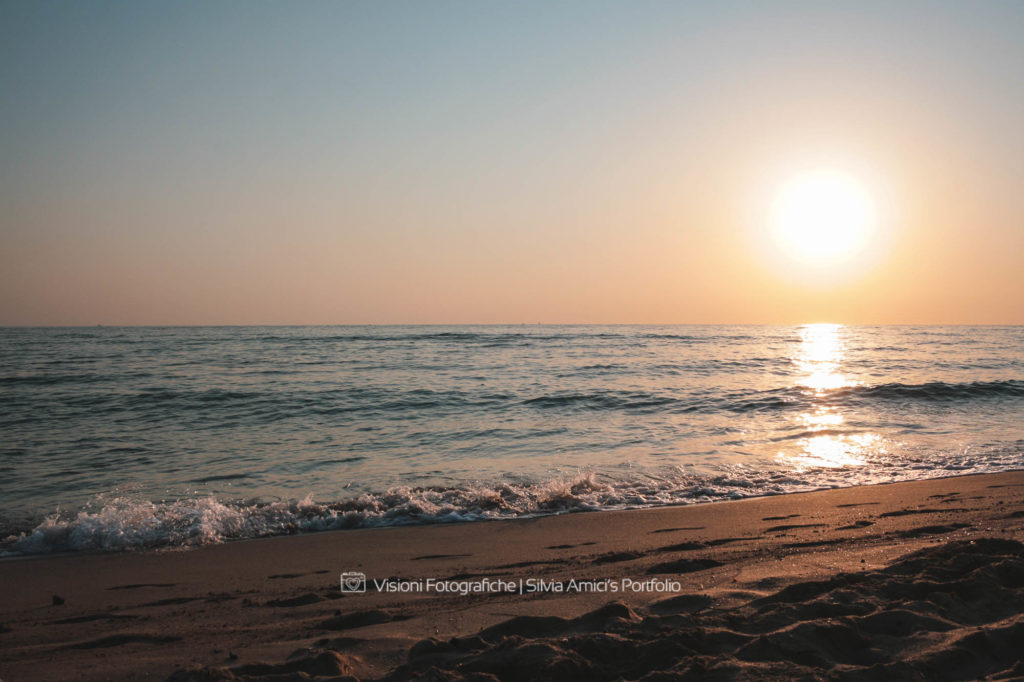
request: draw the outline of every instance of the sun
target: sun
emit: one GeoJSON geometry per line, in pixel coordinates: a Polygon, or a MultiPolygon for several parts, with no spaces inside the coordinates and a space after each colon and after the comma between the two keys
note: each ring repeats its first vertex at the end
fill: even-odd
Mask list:
{"type": "Polygon", "coordinates": [[[850,260],[864,249],[875,230],[876,216],[875,202],[863,184],[851,175],[838,170],[819,169],[799,173],[780,187],[771,206],[769,227],[773,238],[779,247],[792,258],[808,265],[827,266],[850,260]]]}

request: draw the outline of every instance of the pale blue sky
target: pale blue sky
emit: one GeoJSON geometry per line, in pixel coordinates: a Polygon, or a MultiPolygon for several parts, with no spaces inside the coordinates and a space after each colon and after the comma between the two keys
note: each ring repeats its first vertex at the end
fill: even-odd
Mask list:
{"type": "Polygon", "coordinates": [[[1024,137],[1024,2],[643,3],[577,2],[4,2],[0,14],[0,324],[467,322],[782,322],[824,318],[855,322],[1024,322],[1020,276],[1024,137]],[[871,176],[892,207],[887,252],[855,279],[821,288],[780,274],[755,238],[758,188],[786,169],[824,161],[871,176]]]}

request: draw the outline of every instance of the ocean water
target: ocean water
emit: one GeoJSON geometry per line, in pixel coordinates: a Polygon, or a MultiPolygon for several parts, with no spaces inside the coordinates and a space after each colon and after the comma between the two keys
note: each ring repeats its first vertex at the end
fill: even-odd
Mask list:
{"type": "Polygon", "coordinates": [[[720,326],[409,326],[0,329],[0,550],[5,556],[60,551],[179,547],[274,534],[385,525],[448,522],[723,500],[841,486],[1024,468],[1024,327],[862,327],[811,325],[798,327],[720,326]]]}

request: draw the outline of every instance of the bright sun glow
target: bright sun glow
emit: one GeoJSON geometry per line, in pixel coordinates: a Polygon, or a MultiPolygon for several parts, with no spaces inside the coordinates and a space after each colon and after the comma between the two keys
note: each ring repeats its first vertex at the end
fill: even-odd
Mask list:
{"type": "Polygon", "coordinates": [[[855,178],[836,170],[815,170],[798,175],[781,188],[772,205],[770,223],[772,235],[781,248],[793,258],[812,265],[827,265],[848,260],[863,250],[875,228],[875,204],[870,194],[855,178]]]}

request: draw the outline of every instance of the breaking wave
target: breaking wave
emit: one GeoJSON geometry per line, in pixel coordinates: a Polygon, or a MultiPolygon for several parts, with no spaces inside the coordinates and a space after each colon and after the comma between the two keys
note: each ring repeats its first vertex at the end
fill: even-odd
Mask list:
{"type": "Polygon", "coordinates": [[[213,496],[154,502],[121,497],[106,501],[98,511],[83,510],[73,514],[56,512],[31,529],[10,534],[0,542],[0,557],[64,552],[144,550],[193,547],[240,539],[331,530],[521,518],[576,512],[616,510],[722,501],[875,483],[1011,470],[1020,468],[1020,443],[1000,451],[973,454],[961,451],[930,462],[918,457],[875,462],[875,466],[859,468],[810,468],[795,473],[792,469],[768,471],[736,466],[714,475],[693,475],[675,468],[670,472],[638,475],[626,480],[590,472],[559,476],[537,483],[506,482],[445,487],[398,486],[379,493],[366,493],[339,502],[317,502],[311,494],[298,501],[256,502],[218,500],[213,496]]]}

